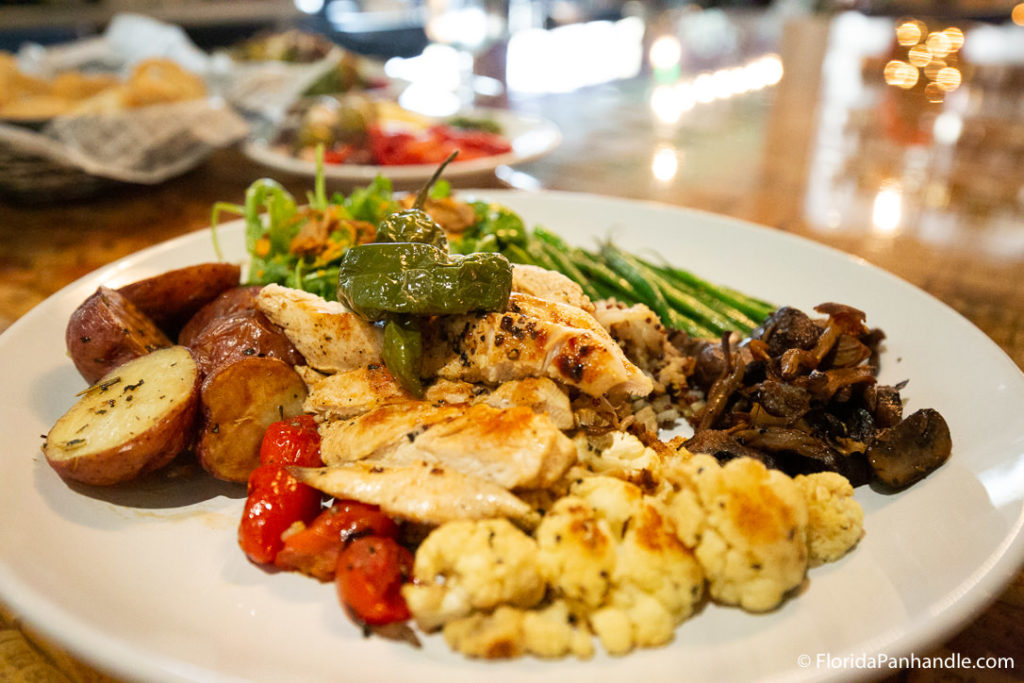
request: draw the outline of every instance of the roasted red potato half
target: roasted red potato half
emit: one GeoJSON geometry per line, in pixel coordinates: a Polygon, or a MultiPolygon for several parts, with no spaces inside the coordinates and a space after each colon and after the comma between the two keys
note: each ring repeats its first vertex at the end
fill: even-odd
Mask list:
{"type": "Polygon", "coordinates": [[[196,451],[202,466],[217,479],[244,483],[259,463],[260,446],[267,427],[276,421],[301,414],[307,390],[300,376],[287,362],[274,358],[253,356],[232,362],[217,369],[204,380],[200,391],[201,421],[196,451]]]}
{"type": "Polygon", "coordinates": [[[182,327],[204,306],[227,290],[238,286],[240,278],[240,266],[227,263],[214,262],[195,265],[173,270],[129,284],[117,290],[151,320],[170,338],[176,338],[182,327]]]}
{"type": "Polygon", "coordinates": [[[66,347],[75,366],[86,381],[92,384],[121,364],[159,348],[168,347],[174,344],[149,317],[118,291],[101,286],[72,313],[66,329],[66,347]]]}
{"type": "Polygon", "coordinates": [[[191,347],[197,335],[205,328],[218,319],[230,317],[243,312],[257,309],[257,298],[262,286],[258,285],[233,287],[223,292],[193,315],[179,332],[177,343],[191,347]]]}
{"type": "Polygon", "coordinates": [[[120,365],[83,393],[75,405],[58,420],[47,436],[43,449],[47,462],[64,478],[94,485],[110,485],[123,482],[166,465],[191,444],[195,425],[200,388],[200,373],[191,352],[183,346],[171,346],[139,357],[120,365]]]}
{"type": "Polygon", "coordinates": [[[245,358],[277,358],[291,365],[304,364],[304,359],[284,333],[261,312],[254,310],[245,310],[223,318],[216,318],[194,337],[189,345],[193,351],[203,373],[210,374],[224,366],[245,358]]]}

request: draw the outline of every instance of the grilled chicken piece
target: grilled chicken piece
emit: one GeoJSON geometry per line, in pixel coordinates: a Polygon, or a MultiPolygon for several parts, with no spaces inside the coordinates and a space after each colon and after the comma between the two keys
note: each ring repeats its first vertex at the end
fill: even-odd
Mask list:
{"type": "Polygon", "coordinates": [[[379,506],[387,515],[425,524],[438,525],[455,520],[506,517],[528,528],[536,527],[540,516],[527,504],[500,486],[434,463],[421,462],[407,466],[391,467],[368,463],[353,463],[337,467],[315,468],[288,467],[289,471],[300,481],[339,499],[352,499],[379,506]]]}
{"type": "Polygon", "coordinates": [[[531,489],[547,487],[556,482],[577,459],[576,449],[572,441],[560,431],[546,415],[536,413],[526,406],[497,409],[485,404],[471,406],[461,417],[436,423],[428,428],[411,442],[401,445],[382,461],[386,464],[403,464],[413,458],[441,464],[465,474],[476,476],[508,489],[531,489]]]}
{"type": "Polygon", "coordinates": [[[453,406],[432,404],[425,401],[410,400],[382,405],[352,419],[324,423],[320,427],[322,459],[326,465],[333,465],[363,460],[374,457],[379,459],[385,457],[403,443],[411,443],[430,426],[440,422],[457,418],[467,410],[468,405],[458,404],[453,406]]]}
{"type": "Polygon", "coordinates": [[[504,383],[487,395],[481,396],[479,400],[494,408],[507,408],[513,406],[525,406],[540,414],[547,414],[556,427],[562,430],[572,429],[575,424],[569,397],[553,380],[541,377],[520,379],[504,383]]]}
{"type": "Polygon", "coordinates": [[[592,313],[594,309],[594,305],[577,283],[560,273],[536,266],[516,264],[513,269],[512,291],[530,295],[548,301],[571,305],[592,313]]]}
{"type": "Polygon", "coordinates": [[[303,407],[306,412],[314,413],[322,419],[329,420],[345,419],[365,413],[383,404],[413,400],[413,396],[404,389],[385,366],[373,364],[363,367],[322,377],[310,386],[310,390],[303,407]]]}
{"type": "Polygon", "coordinates": [[[361,319],[338,302],[329,302],[316,295],[270,283],[261,289],[257,299],[258,308],[277,325],[283,328],[285,334],[301,353],[312,368],[327,373],[345,372],[372,364],[381,364],[382,332],[379,328],[361,319]]]}
{"type": "Polygon", "coordinates": [[[510,296],[507,312],[438,317],[424,328],[424,375],[475,382],[497,383],[534,376],[544,376],[575,387],[592,396],[602,396],[614,390],[636,396],[645,396],[653,390],[653,383],[640,369],[630,362],[609,334],[591,315],[576,307],[542,300],[529,295],[513,292],[510,296]]]}
{"type": "Polygon", "coordinates": [[[326,465],[338,465],[359,461],[391,466],[406,466],[422,461],[441,464],[467,475],[478,476],[506,488],[543,488],[558,480],[577,459],[575,445],[554,424],[547,415],[535,413],[530,407],[520,406],[498,409],[482,403],[473,405],[438,406],[419,401],[384,405],[355,419],[321,425],[321,455],[326,465]]]}
{"type": "Polygon", "coordinates": [[[476,385],[461,381],[455,381],[440,379],[426,387],[424,393],[424,400],[433,403],[442,403],[449,404],[470,403],[488,393],[488,389],[482,385],[476,385]]]}

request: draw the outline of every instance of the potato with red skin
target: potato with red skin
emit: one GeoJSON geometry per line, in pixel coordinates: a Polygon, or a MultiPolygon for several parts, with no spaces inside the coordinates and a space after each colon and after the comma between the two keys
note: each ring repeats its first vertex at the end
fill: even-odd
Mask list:
{"type": "Polygon", "coordinates": [[[334,579],[339,556],[346,545],[358,538],[369,535],[380,537],[397,538],[399,531],[398,525],[376,506],[350,500],[339,500],[318,515],[307,527],[287,536],[274,564],[280,569],[298,571],[323,581],[334,579]]]}
{"type": "Polygon", "coordinates": [[[280,419],[301,414],[307,391],[305,384],[291,365],[281,359],[253,356],[234,361],[215,370],[203,380],[200,392],[200,425],[196,449],[200,464],[216,478],[228,481],[245,482],[259,463],[260,448],[266,428],[280,419]]]}
{"type": "Polygon", "coordinates": [[[197,412],[200,381],[199,369],[188,348],[173,346],[149,353],[120,365],[83,393],[79,400],[51,429],[43,449],[48,463],[64,478],[94,485],[111,485],[120,483],[165,466],[191,444],[197,412]]]}
{"type": "Polygon", "coordinates": [[[257,310],[256,298],[263,286],[257,285],[234,287],[223,292],[196,312],[180,330],[177,340],[180,345],[191,346],[196,336],[206,327],[217,319],[229,317],[247,310],[257,310]]]}
{"type": "Polygon", "coordinates": [[[129,300],[116,290],[101,286],[72,313],[66,328],[65,339],[68,353],[80,374],[88,383],[92,384],[121,364],[144,355],[156,349],[172,346],[173,342],[158,327],[154,322],[129,300]]]}
{"type": "Polygon", "coordinates": [[[176,338],[183,325],[204,306],[213,300],[224,291],[238,286],[241,272],[239,265],[221,262],[212,262],[184,267],[131,283],[118,289],[119,293],[134,304],[141,312],[149,317],[170,338],[176,338]]]}
{"type": "Polygon", "coordinates": [[[203,373],[210,374],[219,368],[242,359],[251,357],[280,359],[291,365],[305,364],[304,358],[279,327],[275,325],[259,310],[244,310],[226,317],[215,319],[196,335],[189,345],[193,351],[203,373]]]}
{"type": "Polygon", "coordinates": [[[373,536],[364,536],[351,542],[338,558],[335,582],[339,600],[356,620],[367,625],[378,626],[409,620],[410,613],[401,592],[401,587],[412,574],[413,558],[411,553],[392,538],[373,536]]]}

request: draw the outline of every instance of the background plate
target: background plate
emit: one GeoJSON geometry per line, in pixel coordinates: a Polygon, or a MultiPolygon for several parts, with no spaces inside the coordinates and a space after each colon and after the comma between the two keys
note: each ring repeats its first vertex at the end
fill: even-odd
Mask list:
{"type": "MultiPolygon", "coordinates": [[[[454,162],[445,169],[444,177],[449,179],[490,173],[500,166],[521,163],[538,158],[554,150],[561,142],[561,132],[553,122],[541,118],[498,109],[478,108],[458,113],[473,118],[488,118],[496,121],[513,148],[509,153],[454,162]]],[[[380,175],[385,175],[397,185],[406,185],[426,182],[437,168],[436,164],[393,166],[325,164],[324,175],[331,180],[365,183],[380,175]]],[[[314,162],[302,160],[272,148],[263,138],[245,141],[242,150],[250,159],[280,171],[313,177],[316,169],[314,162]]]]}
{"type": "MultiPolygon", "coordinates": [[[[856,550],[839,562],[811,570],[805,592],[768,614],[757,615],[711,605],[678,629],[673,644],[615,659],[600,654],[590,661],[478,663],[453,655],[439,637],[425,637],[422,651],[379,639],[365,639],[338,606],[333,587],[298,575],[268,573],[250,564],[236,546],[235,531],[244,491],[206,478],[103,490],[70,487],[53,474],[40,453],[41,438],[84,386],[64,352],[63,332],[69,313],[100,283],[117,286],[170,268],[215,259],[208,231],[194,233],[121,260],[70,285],[27,314],[0,337],[7,400],[0,423],[7,445],[0,454],[0,594],[14,610],[79,656],[123,676],[148,680],[386,680],[474,681],[570,680],[605,681],[817,679],[879,673],[833,666],[818,657],[925,655],[924,647],[944,637],[983,608],[1016,572],[1024,555],[1022,532],[1024,471],[1024,376],[993,342],[949,308],[897,278],[843,254],[788,235],[720,217],[658,205],[573,194],[478,191],[519,211],[529,224],[541,223],[581,245],[609,235],[636,252],[656,253],[703,276],[773,300],[807,309],[823,301],[840,301],[866,310],[869,324],[888,333],[880,378],[887,383],[911,380],[904,392],[909,410],[932,406],[945,415],[954,436],[953,457],[944,467],[903,494],[888,497],[862,487],[855,494],[866,510],[866,535],[856,550]]],[[[242,261],[241,224],[222,227],[221,241],[242,261]]]]}

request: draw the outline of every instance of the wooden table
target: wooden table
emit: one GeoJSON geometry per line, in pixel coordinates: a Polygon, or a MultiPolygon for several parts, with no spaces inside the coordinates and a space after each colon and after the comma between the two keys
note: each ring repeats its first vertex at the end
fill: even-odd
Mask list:
{"type": "MultiPolygon", "coordinates": [[[[925,70],[918,70],[919,84],[908,89],[886,84],[884,67],[890,59],[907,59],[907,47],[896,44],[893,20],[848,16],[782,18],[765,14],[731,15],[724,30],[737,49],[713,59],[683,50],[683,66],[560,94],[510,92],[499,100],[517,110],[545,115],[561,126],[565,137],[560,148],[545,158],[515,168],[514,184],[662,201],[746,219],[845,250],[898,275],[944,301],[988,334],[1019,366],[1024,367],[1024,287],[1019,286],[1024,249],[1024,64],[972,63],[964,47],[958,66],[964,82],[940,103],[928,101],[925,70]],[[721,86],[712,102],[696,77],[765,57],[782,66],[781,80],[749,91],[721,86]],[[879,35],[883,50],[863,51],[879,35]],[[680,98],[653,107],[666,92],[680,98]]],[[[0,330],[67,283],[111,261],[169,238],[206,227],[214,200],[240,201],[249,182],[271,172],[247,160],[238,149],[225,149],[188,174],[157,187],[119,188],[91,200],[39,206],[0,204],[0,330]]],[[[996,674],[1003,680],[1017,680],[1024,666],[1024,575],[1019,575],[990,608],[936,650],[936,654],[958,652],[965,656],[1015,656],[1018,669],[996,674]]],[[[44,676],[97,681],[101,675],[65,656],[58,648],[18,631],[16,616],[7,614],[0,636],[0,664],[18,657],[35,657],[44,676]]],[[[686,35],[686,24],[700,13],[648,16],[645,47],[661,34],[686,35]]],[[[900,680],[949,680],[949,675],[919,670],[901,673],[900,680]]],[[[277,175],[291,191],[301,195],[310,185],[306,179],[277,175]]],[[[495,178],[475,178],[473,186],[502,186],[495,178]]],[[[942,30],[949,23],[933,22],[929,28],[942,30]]],[[[483,66],[503,66],[500,58],[483,66]]]]}

